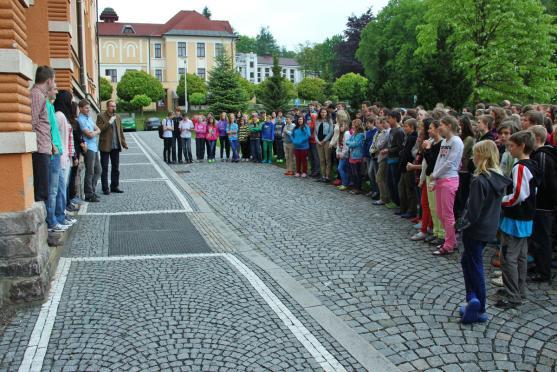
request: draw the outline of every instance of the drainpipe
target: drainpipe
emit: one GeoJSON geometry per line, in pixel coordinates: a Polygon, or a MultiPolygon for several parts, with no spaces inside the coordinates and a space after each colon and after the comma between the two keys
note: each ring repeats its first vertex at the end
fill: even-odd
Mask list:
{"type": "Polygon", "coordinates": [[[97,96],[98,100],[97,101],[99,106],[99,110],[102,111],[102,106],[100,88],[100,79],[102,75],[101,75],[100,52],[100,47],[98,29],[98,21],[99,17],[98,10],[98,1],[95,1],[96,4],[95,9],[96,7],[95,28],[95,37],[97,48],[97,83],[97,96]]]}
{"type": "Polygon", "coordinates": [[[87,80],[86,76],[85,49],[84,41],[83,8],[83,0],[77,0],[77,10],[78,36],[77,34],[79,47],[78,50],[78,57],[80,64],[80,85],[85,95],[87,94],[87,80]]]}

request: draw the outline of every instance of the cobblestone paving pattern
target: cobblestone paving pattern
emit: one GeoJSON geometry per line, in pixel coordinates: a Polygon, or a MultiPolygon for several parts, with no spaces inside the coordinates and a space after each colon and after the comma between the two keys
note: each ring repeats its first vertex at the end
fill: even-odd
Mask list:
{"type": "Polygon", "coordinates": [[[319,366],[246,280],[222,258],[185,258],[141,261],[89,262],[74,262],[68,278],[50,341],[43,370],[95,370],[106,369],[131,371],[138,370],[299,370],[319,370],[319,366]]]}
{"type": "Polygon", "coordinates": [[[161,176],[154,167],[146,165],[138,164],[137,165],[132,163],[129,165],[125,165],[125,163],[119,167],[120,171],[120,180],[137,179],[144,179],[161,178],[161,176]]]}
{"type": "Polygon", "coordinates": [[[149,159],[138,149],[132,153],[128,153],[126,150],[120,157],[120,163],[142,163],[149,162],[149,159]],[[125,154],[127,155],[122,155],[125,154]]]}
{"type": "Polygon", "coordinates": [[[0,372],[9,371],[17,371],[25,353],[28,343],[41,307],[40,304],[34,304],[25,308],[21,308],[17,310],[16,316],[0,335],[0,372]]]}
{"type": "Polygon", "coordinates": [[[108,256],[108,232],[109,216],[91,216],[83,215],[77,217],[80,221],[71,233],[69,238],[64,247],[63,257],[81,257],[104,256],[108,256]]]}
{"type": "MultiPolygon", "coordinates": [[[[502,370],[550,371],[555,368],[557,356],[557,293],[554,287],[529,283],[529,301],[518,310],[500,311],[494,307],[489,307],[490,322],[483,325],[464,326],[458,323],[457,307],[464,302],[463,278],[457,255],[448,258],[431,256],[431,248],[425,244],[411,242],[408,238],[414,232],[410,225],[385,208],[372,206],[368,198],[340,193],[332,187],[311,181],[284,177],[280,168],[268,165],[219,163],[211,164],[204,163],[186,167],[192,172],[183,175],[183,179],[205,196],[206,200],[235,228],[237,232],[319,297],[324,304],[404,371],[438,369],[447,371],[502,370]]],[[[162,142],[154,136],[141,135],[158,154],[162,152],[162,142]]],[[[486,259],[493,251],[487,249],[486,259]]]]}
{"type": "Polygon", "coordinates": [[[101,200],[99,203],[89,203],[87,213],[108,213],[138,211],[165,210],[179,210],[183,208],[173,192],[164,181],[154,181],[150,182],[131,182],[121,183],[120,187],[125,193],[119,194],[114,193],[109,196],[105,196],[98,192],[101,200]]]}

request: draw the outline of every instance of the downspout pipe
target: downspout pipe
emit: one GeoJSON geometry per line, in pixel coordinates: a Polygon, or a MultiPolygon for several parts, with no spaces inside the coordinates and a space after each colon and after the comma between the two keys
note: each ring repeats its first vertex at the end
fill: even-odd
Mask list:
{"type": "Polygon", "coordinates": [[[83,0],[77,0],[77,12],[78,46],[79,44],[78,52],[78,56],[80,64],[80,85],[85,95],[87,94],[87,82],[86,71],[85,54],[84,35],[83,4],[83,0]]]}

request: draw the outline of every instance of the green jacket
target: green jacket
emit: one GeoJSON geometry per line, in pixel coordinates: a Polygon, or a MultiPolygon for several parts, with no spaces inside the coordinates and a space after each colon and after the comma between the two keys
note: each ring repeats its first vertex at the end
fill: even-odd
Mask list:
{"type": "Polygon", "coordinates": [[[55,115],[55,111],[54,107],[51,102],[47,98],[46,104],[48,115],[49,120],[51,128],[52,143],[56,146],[59,155],[63,155],[63,149],[57,122],[55,115]]]}
{"type": "Polygon", "coordinates": [[[261,137],[261,131],[263,123],[264,122],[258,123],[253,123],[253,122],[249,124],[250,139],[257,139],[261,137]]]}

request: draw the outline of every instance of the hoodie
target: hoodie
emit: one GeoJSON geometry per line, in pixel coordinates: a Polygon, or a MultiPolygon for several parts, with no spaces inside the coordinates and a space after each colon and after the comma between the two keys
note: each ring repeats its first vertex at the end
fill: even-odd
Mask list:
{"type": "Polygon", "coordinates": [[[501,212],[501,202],[507,187],[512,183],[510,179],[496,172],[492,171],[488,175],[483,173],[474,177],[471,183],[469,196],[464,214],[464,217],[469,224],[463,231],[466,236],[478,241],[487,242],[495,241],[501,212]]]}
{"type": "Polygon", "coordinates": [[[261,129],[261,139],[264,141],[274,141],[275,129],[275,124],[272,122],[267,121],[262,124],[261,129]]]}
{"type": "Polygon", "coordinates": [[[310,129],[306,124],[302,127],[294,129],[291,134],[292,143],[295,149],[301,150],[305,150],[309,149],[310,129]]]}
{"type": "Polygon", "coordinates": [[[407,171],[406,169],[407,163],[413,163],[416,157],[411,153],[416,144],[418,136],[417,132],[413,132],[405,135],[404,141],[403,143],[403,147],[399,154],[399,160],[400,168],[402,173],[406,173],[407,171]]]}
{"type": "Polygon", "coordinates": [[[228,122],[226,119],[222,120],[222,119],[217,122],[218,134],[219,137],[227,137],[227,130],[228,122]]]}

